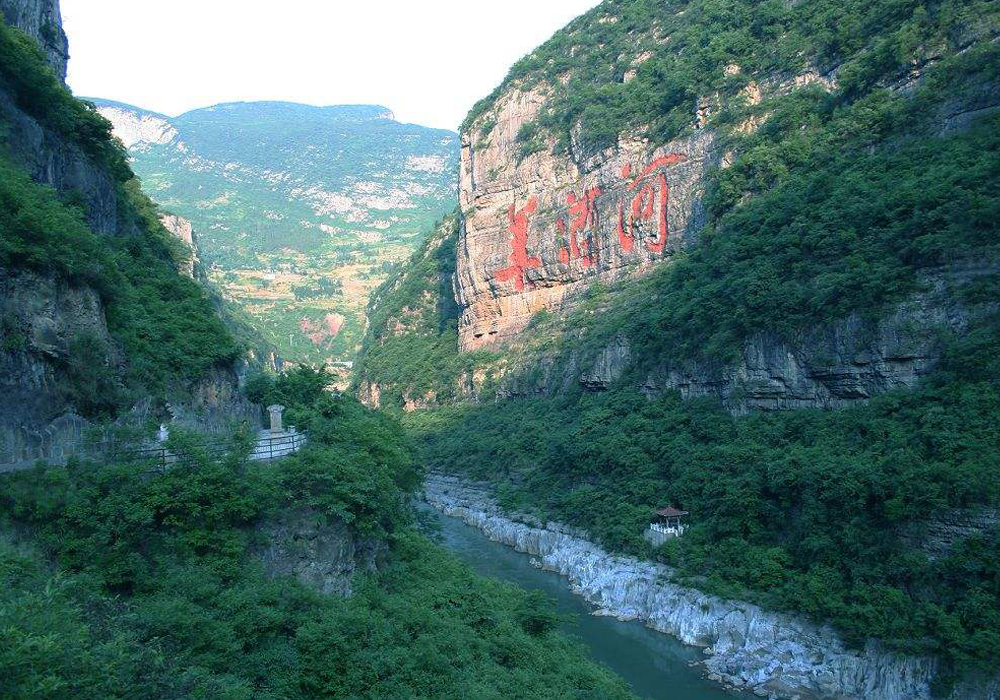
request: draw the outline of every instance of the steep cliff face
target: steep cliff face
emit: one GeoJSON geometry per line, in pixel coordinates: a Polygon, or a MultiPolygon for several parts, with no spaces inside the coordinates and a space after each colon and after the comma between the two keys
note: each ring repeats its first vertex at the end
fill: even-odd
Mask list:
{"type": "Polygon", "coordinates": [[[126,233],[120,229],[117,197],[112,177],[101,164],[96,163],[79,146],[55,131],[19,106],[12,94],[0,86],[0,118],[6,127],[5,145],[12,158],[26,169],[34,181],[50,185],[60,192],[71,192],[82,203],[88,224],[97,234],[114,235],[126,233]]]}
{"type": "Polygon", "coordinates": [[[1000,308],[995,301],[968,303],[959,292],[963,285],[996,273],[1000,266],[990,263],[967,261],[923,274],[921,281],[923,290],[876,319],[857,314],[815,326],[791,339],[772,332],[758,332],[743,342],[736,360],[690,361],[645,357],[633,350],[627,334],[619,333],[597,349],[579,348],[562,357],[540,350],[529,351],[517,364],[533,364],[538,370],[530,374],[511,372],[499,390],[503,397],[548,396],[566,392],[578,385],[589,391],[608,391],[632,369],[637,387],[651,397],[675,389],[685,398],[714,397],[729,411],[738,415],[753,410],[778,410],[804,408],[841,408],[888,391],[913,388],[936,367],[948,337],[963,334],[1000,308]]]}
{"type": "MultiPolygon", "coordinates": [[[[0,419],[0,463],[21,463],[42,457],[62,458],[81,439],[89,424],[84,418],[108,418],[126,411],[137,421],[149,418],[167,419],[164,403],[143,398],[155,392],[161,398],[172,392],[178,415],[224,421],[227,413],[258,420],[259,411],[238,396],[238,377],[232,362],[236,346],[212,312],[204,291],[175,275],[175,248],[156,219],[155,206],[142,195],[110,133],[110,126],[87,106],[73,99],[64,84],[66,51],[57,2],[10,2],[2,2],[4,41],[11,42],[0,69],[0,136],[4,173],[9,173],[1,217],[12,229],[0,257],[0,326],[0,357],[7,408],[0,419]],[[180,349],[151,338],[163,333],[202,337],[202,343],[180,349]],[[185,364],[203,353],[216,354],[212,347],[226,348],[198,371],[185,364]],[[38,41],[44,57],[57,71],[54,79],[36,53],[23,43],[25,37],[38,41]],[[159,381],[173,372],[174,380],[159,381]],[[188,387],[188,400],[180,397],[188,387]]],[[[184,261],[185,271],[193,277],[192,261],[184,261]]],[[[187,233],[177,221],[178,236],[187,233]]]]}
{"type": "Polygon", "coordinates": [[[458,248],[456,291],[462,311],[458,334],[462,350],[495,347],[516,337],[528,324],[533,314],[542,309],[567,312],[583,290],[596,281],[611,282],[639,273],[668,259],[691,243],[703,222],[703,176],[719,160],[712,133],[704,130],[655,148],[639,136],[621,135],[617,148],[590,155],[573,146],[565,157],[551,154],[552,142],[539,151],[523,156],[518,135],[537,118],[544,103],[540,87],[523,94],[517,87],[497,100],[488,134],[480,124],[462,135],[460,202],[464,217],[458,248]]]}
{"type": "Polygon", "coordinates": [[[37,40],[45,55],[48,62],[61,80],[65,81],[69,55],[67,38],[62,26],[62,21],[58,0],[0,0],[0,11],[7,22],[37,40]]]}
{"type": "MultiPolygon", "coordinates": [[[[104,305],[95,291],[89,288],[70,285],[66,281],[26,271],[12,271],[0,267],[0,391],[4,398],[3,418],[0,422],[0,465],[22,463],[38,457],[60,455],[62,447],[82,441],[87,422],[75,414],[57,415],[73,404],[74,393],[86,388],[73,386],[73,376],[80,370],[78,359],[82,350],[89,349],[86,361],[100,364],[93,370],[119,376],[124,365],[122,353],[108,331],[104,305]]],[[[122,389],[122,384],[99,387],[107,390],[122,389]]]]}
{"type": "MultiPolygon", "coordinates": [[[[462,215],[456,249],[455,295],[459,305],[459,350],[504,349],[509,359],[495,367],[500,396],[549,395],[577,385],[596,392],[607,389],[631,369],[635,385],[650,394],[676,388],[685,396],[719,397],[729,410],[842,407],[892,389],[910,388],[938,362],[941,332],[959,333],[993,307],[966,308],[954,296],[963,281],[996,271],[988,253],[971,265],[961,254],[943,264],[911,263],[921,279],[910,296],[878,308],[874,297],[856,304],[854,310],[778,333],[773,320],[742,329],[741,348],[732,356],[693,359],[664,343],[653,352],[630,336],[650,334],[649,328],[597,334],[574,327],[557,351],[549,340],[563,332],[558,321],[548,324],[546,338],[526,330],[547,313],[563,320],[579,310],[588,290],[613,284],[616,292],[654,269],[666,268],[697,246],[705,230],[715,233],[740,219],[740,209],[780,181],[799,156],[783,156],[809,143],[806,138],[782,151],[771,149],[793,122],[805,133],[817,124],[788,105],[822,102],[847,114],[865,101],[886,100],[905,113],[907,103],[925,105],[921,119],[910,118],[908,127],[880,125],[887,143],[959,133],[1000,107],[1000,86],[992,75],[960,62],[963,55],[981,54],[980,65],[993,62],[997,26],[991,13],[955,17],[939,37],[928,31],[925,44],[905,47],[906,58],[871,65],[871,46],[908,26],[905,12],[890,19],[874,11],[859,14],[861,40],[832,53],[820,49],[815,27],[801,28],[823,9],[789,4],[781,11],[779,45],[702,54],[694,37],[720,36],[747,21],[737,10],[723,21],[706,7],[648,9],[632,3],[606,2],[575,21],[516,66],[501,87],[474,108],[462,129],[459,192],[462,215]],[[589,333],[588,344],[601,343],[599,352],[571,347],[589,333]],[[781,42],[795,43],[797,54],[784,56],[781,42]]],[[[744,287],[725,291],[745,298],[733,301],[732,314],[745,314],[758,290],[744,287]]],[[[831,258],[828,272],[800,284],[825,284],[852,255],[846,248],[841,259],[831,258]]],[[[662,291],[651,285],[629,314],[654,305],[662,291]]],[[[748,240],[740,266],[767,265],[751,258],[760,243],[748,240]]],[[[716,271],[716,277],[743,274],[736,268],[716,271]]]]}
{"type": "Polygon", "coordinates": [[[165,229],[185,245],[190,254],[182,262],[180,268],[183,273],[190,278],[195,279],[195,267],[198,262],[197,251],[193,229],[191,222],[184,218],[173,214],[161,213],[159,218],[165,229]]]}

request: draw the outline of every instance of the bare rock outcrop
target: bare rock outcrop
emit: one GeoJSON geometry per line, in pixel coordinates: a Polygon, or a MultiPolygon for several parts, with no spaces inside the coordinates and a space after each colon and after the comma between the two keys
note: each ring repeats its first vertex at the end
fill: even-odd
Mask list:
{"type": "Polygon", "coordinates": [[[575,138],[567,154],[554,155],[552,141],[527,154],[521,129],[536,118],[546,99],[544,86],[525,91],[514,88],[497,99],[489,131],[479,122],[462,136],[459,202],[464,215],[458,243],[456,293],[462,311],[459,326],[461,350],[495,347],[517,336],[539,309],[566,311],[574,306],[583,291],[596,281],[610,282],[638,273],[666,260],[692,242],[703,223],[702,182],[706,170],[719,160],[712,132],[704,130],[654,149],[639,135],[622,135],[616,148],[593,152],[575,138]]]}
{"type": "Polygon", "coordinates": [[[180,271],[190,279],[195,279],[195,267],[198,262],[197,249],[192,223],[183,217],[167,213],[160,213],[159,218],[165,229],[176,238],[185,244],[189,254],[180,264],[180,271]]]}
{"type": "MultiPolygon", "coordinates": [[[[906,656],[889,651],[873,639],[860,648],[848,648],[833,629],[798,616],[768,611],[749,603],[721,598],[673,582],[670,568],[631,557],[611,554],[586,539],[586,534],[555,523],[544,523],[503,512],[485,486],[442,474],[430,474],[426,481],[425,498],[430,505],[479,529],[491,539],[535,556],[542,567],[567,577],[573,590],[598,608],[602,614],[643,621],[649,627],[705,649],[704,669],[711,679],[769,698],[877,698],[882,700],[929,699],[938,664],[935,658],[906,656]]],[[[994,700],[1000,696],[1000,676],[989,678],[970,677],[957,683],[948,698],[994,700]]]]}
{"type": "Polygon", "coordinates": [[[256,548],[256,553],[261,559],[269,576],[294,576],[302,583],[324,594],[348,597],[352,594],[352,579],[355,573],[372,573],[384,564],[388,551],[388,545],[383,541],[358,537],[347,524],[340,520],[329,521],[315,512],[304,509],[283,513],[279,519],[264,524],[260,529],[261,542],[256,548]]]}
{"type": "Polygon", "coordinates": [[[73,343],[85,338],[96,346],[108,368],[116,372],[122,368],[124,358],[109,334],[103,305],[97,293],[87,287],[75,287],[61,280],[27,271],[11,271],[0,267],[0,394],[3,398],[3,413],[0,419],[0,464],[11,464],[62,453],[81,440],[87,422],[68,410],[65,371],[70,362],[73,343]]]}
{"type": "Polygon", "coordinates": [[[26,33],[38,42],[49,63],[61,80],[65,81],[69,56],[67,36],[63,30],[60,9],[58,0],[0,0],[0,10],[6,22],[26,33]]]}

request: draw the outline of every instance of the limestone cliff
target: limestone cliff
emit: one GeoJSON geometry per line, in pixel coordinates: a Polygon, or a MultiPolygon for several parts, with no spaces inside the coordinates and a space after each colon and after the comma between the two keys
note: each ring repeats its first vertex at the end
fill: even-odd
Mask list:
{"type": "Polygon", "coordinates": [[[462,350],[493,347],[516,337],[539,309],[568,311],[583,290],[596,281],[613,282],[667,260],[692,242],[704,220],[702,200],[703,178],[708,168],[719,163],[712,133],[704,130],[655,148],[638,135],[622,134],[617,147],[591,156],[572,148],[567,155],[555,156],[549,151],[553,144],[522,158],[519,152],[518,133],[535,118],[544,102],[539,88],[524,94],[516,87],[497,101],[492,118],[496,121],[486,136],[480,125],[462,135],[460,202],[465,217],[458,246],[457,297],[462,309],[459,331],[462,350]]]}
{"type": "Polygon", "coordinates": [[[38,41],[49,63],[61,80],[65,81],[69,55],[67,38],[62,26],[62,21],[58,0],[0,0],[0,12],[8,23],[18,28],[38,41]]]}
{"type": "MultiPolygon", "coordinates": [[[[43,257],[27,265],[17,263],[0,267],[0,377],[7,406],[0,420],[0,464],[23,463],[39,457],[61,458],[83,435],[89,424],[79,414],[105,414],[123,395],[125,370],[130,360],[120,339],[109,330],[108,290],[98,290],[80,275],[58,274],[43,257]]],[[[52,188],[51,200],[73,202],[82,212],[86,227],[110,248],[112,241],[135,240],[139,246],[155,247],[162,232],[152,231],[137,208],[154,209],[148,201],[129,192],[127,168],[101,156],[116,149],[108,136],[98,133],[100,124],[86,107],[74,103],[61,83],[65,76],[66,46],[57,0],[2,0],[3,21],[38,41],[60,82],[56,84],[37,60],[25,62],[34,72],[0,80],[0,133],[5,161],[25,172],[32,181],[52,188]],[[31,90],[47,90],[57,107],[29,99],[31,90]],[[89,119],[84,136],[65,126],[66,119],[89,119]],[[48,110],[64,110],[54,117],[48,110]]],[[[196,421],[205,416],[220,421],[233,414],[257,420],[259,411],[239,396],[236,367],[212,367],[191,385],[190,401],[175,400],[175,414],[196,421]]],[[[129,413],[134,420],[167,419],[163,405],[140,398],[129,413]]],[[[163,263],[165,253],[157,252],[156,265],[163,263]]],[[[5,206],[20,206],[16,198],[5,206]]]]}
{"type": "MultiPolygon", "coordinates": [[[[633,9],[629,3],[601,3],[515,66],[501,87],[475,107],[462,129],[459,192],[462,213],[456,250],[455,297],[459,305],[458,342],[460,351],[503,350],[508,357],[492,367],[500,396],[550,395],[577,385],[596,392],[607,389],[630,370],[630,381],[650,395],[675,388],[686,396],[714,396],[732,410],[842,407],[892,389],[910,388],[937,364],[943,333],[961,333],[994,306],[965,307],[955,294],[962,281],[997,271],[989,256],[971,262],[966,258],[920,271],[919,291],[895,304],[823,321],[793,334],[780,334],[763,324],[747,335],[737,356],[692,360],[661,349],[656,357],[634,346],[627,333],[565,337],[558,351],[550,342],[596,284],[618,288],[685,255],[715,223],[709,204],[713,195],[718,207],[721,177],[755,143],[784,101],[822,99],[845,102],[841,73],[852,79],[853,63],[866,60],[862,50],[822,63],[811,57],[761,71],[718,59],[712,68],[699,67],[672,107],[670,130],[655,125],[662,114],[646,104],[638,81],[658,91],[657,74],[693,48],[676,40],[665,27],[681,32],[709,18],[684,19],[685,11],[633,9]],[[614,90],[639,103],[593,136],[595,118],[573,92],[614,90]],[[544,338],[526,330],[547,313],[557,316],[544,338]],[[636,23],[636,12],[657,16],[657,22],[636,23]],[[610,27],[624,23],[632,27],[621,39],[610,27]],[[559,120],[574,119],[563,134],[559,120]],[[597,352],[581,346],[601,344],[597,352]]],[[[951,45],[916,46],[910,59],[888,66],[864,88],[907,100],[924,85],[929,71],[947,59],[975,50],[986,51],[998,34],[992,19],[972,17],[955,23],[951,45]]],[[[1000,108],[1000,84],[967,68],[955,68],[951,80],[968,86],[944,97],[919,98],[930,104],[923,128],[933,135],[953,133],[1000,108]]],[[[759,192],[741,175],[732,179],[744,190],[730,195],[739,207],[759,192]]],[[[658,290],[649,288],[647,303],[654,303],[658,290]]]]}
{"type": "Polygon", "coordinates": [[[544,396],[567,392],[577,385],[588,391],[607,391],[634,369],[633,380],[640,390],[651,397],[676,389],[684,398],[713,397],[732,413],[741,414],[751,410],[777,410],[803,408],[841,408],[888,391],[913,388],[934,369],[950,334],[963,334],[1000,307],[997,302],[969,304],[957,290],[971,281],[997,273],[1000,266],[993,263],[966,261],[961,264],[924,272],[921,291],[893,308],[877,320],[857,314],[818,325],[791,339],[763,330],[744,341],[735,361],[678,361],[662,357],[638,357],[624,332],[607,339],[596,349],[583,345],[560,355],[530,345],[512,366],[535,366],[534,373],[510,372],[498,391],[504,397],[544,396]]]}
{"type": "Polygon", "coordinates": [[[260,529],[261,543],[255,547],[255,552],[261,559],[269,576],[293,576],[303,583],[325,594],[349,597],[352,592],[352,578],[355,573],[372,573],[385,563],[388,552],[387,542],[359,537],[341,520],[328,521],[317,513],[304,510],[284,512],[279,518],[264,524],[260,529]]]}
{"type": "Polygon", "coordinates": [[[190,278],[195,279],[195,267],[198,262],[197,251],[193,229],[191,222],[177,215],[166,213],[161,213],[159,218],[165,229],[184,244],[187,248],[188,254],[181,263],[180,270],[190,278]]]}

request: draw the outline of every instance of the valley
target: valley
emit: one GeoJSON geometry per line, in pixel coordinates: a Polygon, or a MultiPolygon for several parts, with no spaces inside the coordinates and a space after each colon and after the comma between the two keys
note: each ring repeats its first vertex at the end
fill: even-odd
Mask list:
{"type": "Polygon", "coordinates": [[[169,117],[119,103],[95,99],[99,113],[110,120],[148,194],[165,210],[190,222],[196,236],[198,253],[209,279],[227,301],[249,315],[256,330],[289,362],[303,362],[344,372],[353,362],[361,336],[368,297],[393,267],[407,259],[433,221],[453,208],[457,138],[454,133],[398,123],[387,108],[375,106],[314,107],[288,103],[244,103],[220,105],[169,117]]]}
{"type": "MultiPolygon", "coordinates": [[[[58,0],[0,0],[0,386],[10,405],[0,417],[0,697],[691,698],[999,700],[1000,677],[1000,10],[994,0],[708,0],[596,2],[520,59],[469,111],[457,132],[403,123],[377,103],[317,107],[290,101],[226,102],[170,116],[120,102],[77,99],[66,84],[68,47],[58,0]],[[254,459],[255,443],[294,427],[302,448],[268,461],[254,459]]],[[[454,90],[482,77],[487,55],[435,54],[460,38],[427,29],[427,55],[381,57],[454,73],[454,90]]],[[[323,96],[338,94],[336,80],[292,73],[323,96]]],[[[319,18],[320,6],[286,11],[319,18]]]]}

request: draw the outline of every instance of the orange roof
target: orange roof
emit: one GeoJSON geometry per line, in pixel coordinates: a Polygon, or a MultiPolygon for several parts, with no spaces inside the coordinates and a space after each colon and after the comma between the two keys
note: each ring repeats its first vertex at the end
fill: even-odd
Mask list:
{"type": "Polygon", "coordinates": [[[667,506],[667,507],[657,510],[656,514],[663,517],[679,517],[684,516],[689,513],[686,511],[679,510],[671,506],[667,506]]]}

